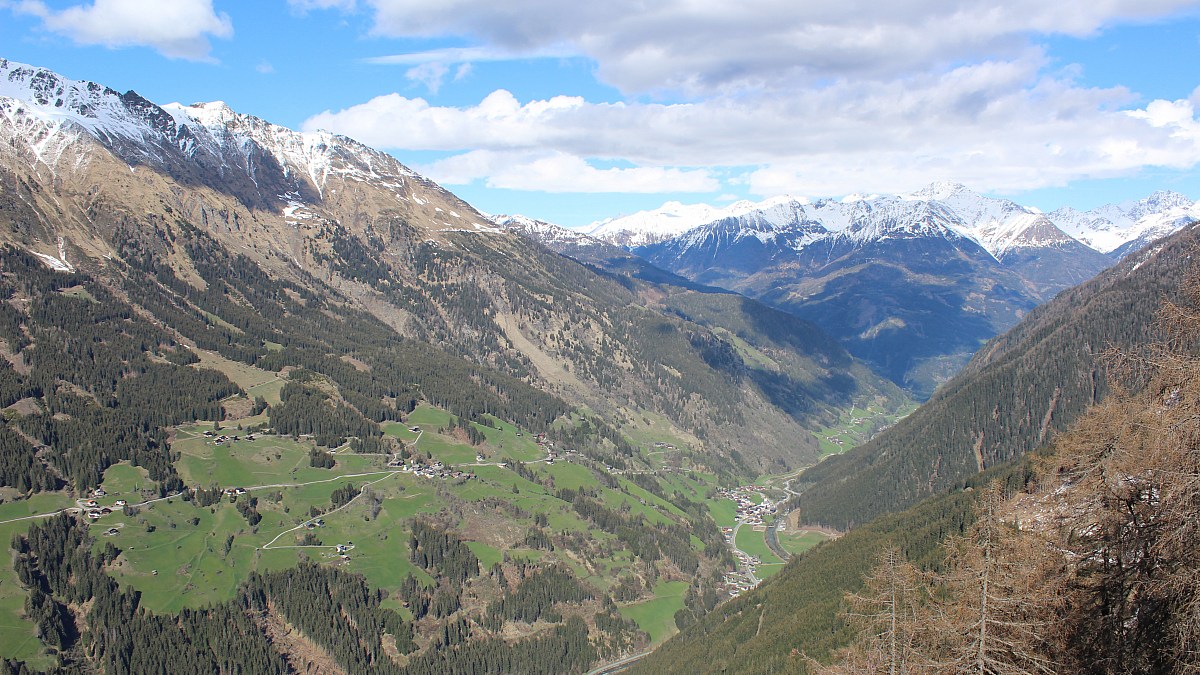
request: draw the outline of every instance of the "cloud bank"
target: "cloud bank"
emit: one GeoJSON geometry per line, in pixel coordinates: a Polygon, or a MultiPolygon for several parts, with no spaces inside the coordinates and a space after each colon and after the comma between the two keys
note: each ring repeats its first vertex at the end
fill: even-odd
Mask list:
{"type": "Polygon", "coordinates": [[[505,3],[477,0],[360,0],[356,9],[372,12],[374,35],[404,38],[453,38],[470,46],[377,57],[375,63],[404,65],[434,93],[452,66],[479,60],[541,58],[548,54],[582,56],[594,62],[597,78],[627,94],[624,103],[597,103],[569,96],[523,101],[500,89],[471,106],[439,106],[395,93],[309,118],[305,128],[326,128],[383,148],[458,153],[424,168],[434,179],[453,184],[475,181],[517,189],[559,191],[571,180],[615,189],[630,183],[676,191],[712,192],[740,182],[760,196],[792,192],[822,195],[910,190],[937,179],[954,178],[981,190],[1012,191],[1067,184],[1071,180],[1125,175],[1147,167],[1188,168],[1200,163],[1200,135],[1192,99],[1146,101],[1123,87],[1097,88],[1080,85],[1070,67],[1055,63],[1038,42],[1051,35],[1089,37],[1113,26],[1162,19],[1200,8],[1194,0],[1004,0],[899,0],[892,2],[757,0],[740,4],[710,0],[666,0],[650,5],[634,0],[578,5],[545,0],[505,3]]]}

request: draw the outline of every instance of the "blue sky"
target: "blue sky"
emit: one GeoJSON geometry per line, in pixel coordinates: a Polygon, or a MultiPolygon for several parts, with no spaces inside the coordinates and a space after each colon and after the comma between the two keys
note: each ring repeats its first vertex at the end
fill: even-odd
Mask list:
{"type": "Polygon", "coordinates": [[[908,191],[937,180],[950,180],[1048,210],[1065,205],[1087,208],[1168,188],[1200,199],[1200,90],[1200,2],[1184,0],[991,0],[875,2],[844,0],[749,0],[739,3],[704,0],[614,0],[583,5],[552,0],[242,0],[87,0],[0,0],[0,56],[124,90],[133,89],[157,103],[224,100],[236,110],[296,129],[329,128],[390,152],[488,213],[518,213],[573,226],[674,201],[720,203],[787,193],[811,198],[908,191]]]}

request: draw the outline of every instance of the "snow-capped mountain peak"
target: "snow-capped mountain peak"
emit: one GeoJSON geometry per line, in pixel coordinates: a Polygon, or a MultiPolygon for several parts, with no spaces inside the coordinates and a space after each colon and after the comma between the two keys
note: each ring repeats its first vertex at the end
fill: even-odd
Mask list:
{"type": "Polygon", "coordinates": [[[941,181],[933,183],[926,187],[906,195],[901,195],[901,198],[916,201],[934,200],[943,201],[962,192],[967,192],[973,195],[967,187],[963,184],[951,181],[941,181]]]}
{"type": "Polygon", "coordinates": [[[529,238],[546,243],[552,242],[576,244],[601,243],[588,235],[559,225],[531,218],[518,214],[489,215],[489,220],[500,227],[516,231],[529,238]]]}
{"type": "Polygon", "coordinates": [[[110,88],[91,82],[71,80],[51,71],[0,58],[0,110],[14,125],[24,129],[40,126],[50,135],[60,132],[68,136],[80,129],[97,137],[121,137],[142,140],[150,129],[169,122],[170,117],[153,104],[132,91],[121,94],[110,88]]]}
{"type": "Polygon", "coordinates": [[[215,127],[224,126],[238,119],[239,115],[223,101],[213,101],[211,102],[198,102],[185,106],[178,103],[171,103],[161,106],[166,110],[186,115],[189,119],[208,127],[215,127]]]}
{"type": "Polygon", "coordinates": [[[978,226],[975,231],[975,238],[983,244],[995,258],[1001,259],[1010,252],[1019,249],[1029,249],[1067,246],[1075,240],[1060,229],[1045,215],[1036,213],[1025,213],[1016,215],[1004,221],[996,220],[989,221],[978,226]]]}
{"type": "Polygon", "coordinates": [[[1156,191],[1147,197],[1140,200],[1120,204],[1132,218],[1140,219],[1148,215],[1156,214],[1179,208],[1189,208],[1194,206],[1195,202],[1184,195],[1171,191],[1156,191]]]}
{"type": "Polygon", "coordinates": [[[1176,231],[1185,224],[1200,220],[1200,203],[1176,192],[1158,191],[1143,199],[1102,206],[1088,211],[1080,211],[1069,207],[1056,210],[1048,215],[1053,222],[1070,235],[1089,246],[1104,253],[1124,252],[1176,231]]]}
{"type": "Polygon", "coordinates": [[[840,231],[841,236],[861,243],[891,239],[935,236],[950,239],[962,238],[962,222],[953,211],[937,201],[911,201],[899,198],[856,201],[850,205],[848,226],[840,231]]]}
{"type": "Polygon", "coordinates": [[[0,148],[15,155],[16,164],[32,172],[63,177],[82,172],[95,161],[123,163],[132,173],[145,167],[173,179],[202,184],[232,196],[251,208],[282,213],[287,224],[296,224],[302,211],[310,220],[322,217],[315,212],[336,191],[338,200],[369,186],[372,200],[385,199],[371,208],[400,208],[440,231],[469,230],[492,233],[501,231],[456,198],[402,165],[396,158],[342,136],[323,131],[295,131],[234,110],[222,101],[184,105],[176,103],[160,106],[131,91],[123,94],[96,83],[72,80],[49,70],[0,59],[0,148]]]}
{"type": "MultiPolygon", "coordinates": [[[[54,170],[64,159],[69,164],[87,160],[87,147],[78,143],[85,135],[94,138],[133,166],[146,163],[164,168],[181,156],[214,166],[220,174],[237,167],[257,185],[263,158],[255,154],[265,151],[287,178],[305,177],[319,195],[331,175],[339,174],[353,180],[388,180],[398,190],[402,187],[399,180],[417,176],[389,155],[371,149],[352,140],[323,131],[299,132],[266,122],[254,116],[238,113],[221,101],[185,105],[174,103],[158,106],[132,91],[122,94],[96,83],[72,80],[48,70],[0,59],[0,110],[17,134],[35,141],[28,145],[39,161],[54,170]]],[[[282,191],[305,190],[295,183],[282,191]]]]}
{"type": "Polygon", "coordinates": [[[681,234],[702,225],[732,218],[743,218],[758,219],[780,225],[802,220],[805,206],[810,202],[806,199],[785,195],[758,202],[741,200],[722,207],[715,207],[705,204],[686,205],[676,201],[668,202],[658,209],[638,212],[627,216],[600,221],[584,229],[592,236],[605,241],[630,248],[652,244],[681,234]]]}

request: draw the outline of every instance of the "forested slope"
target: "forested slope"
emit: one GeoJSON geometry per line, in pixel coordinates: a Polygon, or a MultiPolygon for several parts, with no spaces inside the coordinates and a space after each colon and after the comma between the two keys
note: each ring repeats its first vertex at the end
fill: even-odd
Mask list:
{"type": "MultiPolygon", "coordinates": [[[[886,515],[794,558],[780,573],[750,593],[729,601],[639,662],[630,672],[639,674],[666,673],[726,673],[769,674],[806,671],[806,657],[824,659],[836,648],[849,644],[853,636],[839,616],[844,594],[862,588],[864,575],[875,565],[879,551],[893,545],[921,564],[936,565],[940,557],[939,547],[947,537],[962,534],[975,519],[975,490],[936,497],[902,512],[886,515]]],[[[1025,464],[997,468],[966,481],[971,488],[999,480],[1014,490],[1024,485],[1032,473],[1025,464]]]]}
{"type": "Polygon", "coordinates": [[[1073,429],[1036,454],[971,476],[962,489],[931,498],[903,511],[884,515],[800,556],[762,587],[727,604],[638,663],[633,672],[844,673],[879,672],[1012,672],[1187,673],[1197,668],[1195,606],[1200,590],[1194,535],[1200,480],[1195,419],[1200,403],[1196,338],[1200,333],[1200,286],[1178,282],[1172,295],[1187,302],[1154,303],[1156,336],[1122,351],[1121,389],[1088,408],[1073,429]]]}
{"type": "Polygon", "coordinates": [[[1200,289],[1193,275],[1183,286],[1183,302],[1165,302],[1158,325],[1163,333],[1144,354],[1123,353],[1118,378],[1123,384],[1105,402],[1089,409],[1071,431],[1060,437],[1029,488],[1009,496],[989,485],[978,497],[976,522],[963,534],[946,542],[941,568],[924,572],[912,566],[901,551],[887,550],[868,576],[865,591],[847,598],[847,621],[856,634],[851,646],[837,655],[831,668],[819,669],[829,675],[869,672],[1090,673],[1195,673],[1200,666],[1200,627],[1194,611],[1200,599],[1200,559],[1196,554],[1196,507],[1200,500],[1200,462],[1197,457],[1197,414],[1200,410],[1199,361],[1196,348],[1200,330],[1200,289]]]}
{"type": "MultiPolygon", "coordinates": [[[[731,450],[743,458],[745,474],[800,466],[818,456],[814,413],[851,407],[859,388],[868,395],[879,388],[878,378],[863,369],[848,374],[841,347],[825,339],[786,347],[809,379],[849,380],[849,388],[797,387],[783,394],[808,401],[785,411],[774,405],[779,381],[768,391],[747,375],[736,349],[710,329],[663,312],[653,299],[677,278],[638,279],[646,270],[626,269],[612,275],[572,260],[493,224],[465,202],[381,152],[325,132],[299,133],[217,104],[160,107],[133,92],[121,94],[95,83],[74,81],[49,71],[0,60],[11,93],[25,96],[3,99],[11,113],[0,122],[0,241],[37,253],[65,269],[78,269],[102,281],[124,285],[122,266],[150,274],[183,304],[224,295],[224,280],[212,281],[214,267],[231,265],[233,277],[258,285],[260,281],[287,283],[294,303],[336,297],[336,303],[390,328],[409,348],[445,354],[524,383],[573,407],[593,410],[616,426],[658,415],[695,440],[697,452],[714,455],[713,464],[729,464],[731,450]]],[[[223,299],[233,313],[258,308],[261,294],[233,292],[223,299]]],[[[163,304],[137,282],[130,282],[132,301],[155,315],[163,304]]],[[[239,362],[262,357],[267,347],[235,334],[239,362]]],[[[299,313],[288,308],[265,316],[271,321],[292,321],[299,313]]],[[[173,329],[180,313],[157,318],[173,329]]],[[[242,329],[225,313],[206,310],[242,329]]]]}
{"type": "Polygon", "coordinates": [[[1133,256],[1090,282],[1064,292],[1028,315],[1018,326],[981,349],[966,369],[943,387],[920,409],[867,444],[821,463],[801,474],[799,505],[804,521],[842,528],[862,524],[879,515],[898,510],[953,487],[980,470],[1009,461],[1035,449],[1072,424],[1090,404],[1102,399],[1109,390],[1102,356],[1108,348],[1130,348],[1146,344],[1154,332],[1153,323],[1162,299],[1176,296],[1180,282],[1191,266],[1200,231],[1193,225],[1133,256]]]}

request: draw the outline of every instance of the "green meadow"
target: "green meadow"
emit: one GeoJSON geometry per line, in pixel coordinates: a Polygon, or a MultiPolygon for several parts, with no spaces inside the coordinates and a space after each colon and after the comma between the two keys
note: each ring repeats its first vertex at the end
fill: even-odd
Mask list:
{"type": "Polygon", "coordinates": [[[643,601],[626,605],[620,608],[621,615],[636,622],[640,629],[648,633],[653,643],[658,644],[678,631],[674,621],[674,614],[683,607],[683,598],[688,586],[686,582],[661,582],[653,588],[653,598],[643,601]]]}
{"type": "Polygon", "coordinates": [[[756,530],[748,526],[743,526],[738,530],[736,542],[737,548],[757,558],[764,564],[783,563],[770,549],[765,543],[765,532],[756,530]]]}
{"type": "Polygon", "coordinates": [[[806,551],[812,548],[821,542],[827,540],[828,536],[820,532],[808,530],[802,530],[797,532],[779,532],[778,537],[779,545],[786,551],[795,555],[806,551]]]}
{"type": "Polygon", "coordinates": [[[864,443],[884,429],[894,424],[915,409],[916,405],[911,404],[897,410],[890,410],[876,400],[860,402],[849,409],[840,412],[838,422],[814,432],[819,442],[822,457],[845,452],[864,443]]]}

